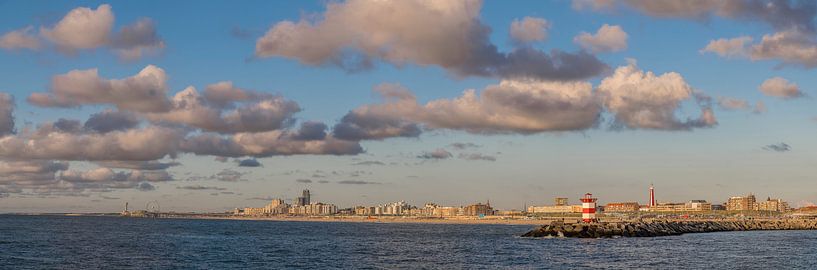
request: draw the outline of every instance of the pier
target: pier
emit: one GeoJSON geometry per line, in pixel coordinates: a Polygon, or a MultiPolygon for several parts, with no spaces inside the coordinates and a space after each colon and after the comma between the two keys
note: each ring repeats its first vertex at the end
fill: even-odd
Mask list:
{"type": "Polygon", "coordinates": [[[616,222],[582,223],[571,224],[560,221],[555,221],[525,233],[522,237],[558,237],[591,238],[630,237],[651,237],[679,235],[689,233],[701,233],[731,231],[780,230],[817,230],[817,219],[778,219],[776,220],[711,220],[689,221],[675,221],[671,220],[616,222]]]}

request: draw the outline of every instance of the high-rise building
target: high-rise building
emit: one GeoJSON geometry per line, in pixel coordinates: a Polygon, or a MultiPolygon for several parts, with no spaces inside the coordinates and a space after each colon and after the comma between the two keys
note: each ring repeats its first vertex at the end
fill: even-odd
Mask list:
{"type": "Polygon", "coordinates": [[[311,203],[310,198],[310,192],[308,189],[304,189],[302,192],[302,196],[297,198],[295,204],[298,206],[305,206],[310,204],[311,203]]]}
{"type": "Polygon", "coordinates": [[[309,205],[311,203],[310,196],[310,191],[308,189],[304,189],[302,192],[302,196],[304,201],[303,204],[304,205],[309,205]]]}
{"type": "Polygon", "coordinates": [[[555,205],[558,206],[564,206],[568,205],[568,198],[561,197],[557,197],[556,199],[555,197],[555,205]]]}

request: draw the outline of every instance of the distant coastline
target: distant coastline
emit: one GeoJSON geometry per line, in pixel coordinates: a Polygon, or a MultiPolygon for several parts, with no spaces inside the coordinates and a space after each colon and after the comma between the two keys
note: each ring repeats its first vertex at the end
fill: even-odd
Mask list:
{"type": "Polygon", "coordinates": [[[539,219],[504,218],[487,218],[465,217],[440,218],[420,217],[382,216],[378,217],[352,216],[281,216],[259,217],[225,216],[210,216],[202,215],[200,216],[192,215],[190,216],[179,216],[163,217],[161,218],[224,220],[272,221],[284,222],[288,221],[295,222],[338,222],[361,223],[403,223],[426,224],[482,224],[505,225],[530,225],[537,226],[551,222],[552,219],[545,220],[539,219]]]}
{"type": "MultiPolygon", "coordinates": [[[[164,214],[158,219],[186,219],[209,220],[228,220],[261,221],[288,222],[337,222],[360,223],[403,223],[426,224],[482,224],[505,225],[526,225],[539,226],[549,223],[554,220],[564,220],[568,222],[575,221],[575,217],[537,219],[527,219],[518,217],[510,218],[492,216],[483,218],[466,216],[460,217],[447,217],[443,218],[425,217],[389,216],[368,217],[364,216],[269,216],[265,217],[259,216],[244,216],[222,215],[200,214],[175,214],[164,214]]],[[[28,216],[59,216],[82,217],[119,217],[129,219],[141,219],[144,217],[121,217],[119,213],[5,213],[0,215],[13,216],[13,215],[28,216]]]]}
{"type": "MultiPolygon", "coordinates": [[[[422,216],[345,216],[341,215],[323,216],[292,216],[288,215],[270,216],[248,216],[196,213],[163,213],[158,217],[130,217],[122,216],[118,213],[5,213],[0,215],[43,216],[64,216],[79,217],[83,216],[114,217],[128,219],[148,219],[152,218],[165,219],[218,220],[257,221],[288,222],[334,222],[357,223],[410,224],[474,224],[497,225],[518,225],[543,226],[555,222],[569,224],[581,224],[581,217],[573,215],[528,217],[520,216],[487,216],[483,217],[473,216],[432,217],[422,216]]],[[[600,219],[601,223],[622,223],[646,221],[651,222],[676,222],[699,221],[729,222],[750,220],[767,221],[782,221],[791,220],[791,217],[775,216],[745,216],[741,217],[731,216],[721,216],[717,217],[703,217],[681,218],[676,217],[654,218],[633,218],[607,217],[600,219]]]]}

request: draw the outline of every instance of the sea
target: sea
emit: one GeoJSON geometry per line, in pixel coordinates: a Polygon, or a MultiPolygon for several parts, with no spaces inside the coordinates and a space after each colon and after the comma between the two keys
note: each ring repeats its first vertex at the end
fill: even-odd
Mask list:
{"type": "Polygon", "coordinates": [[[313,222],[129,218],[82,216],[44,216],[0,215],[0,269],[817,269],[817,231],[775,231],[723,232],[648,238],[579,239],[553,238],[523,238],[518,236],[533,228],[529,225],[437,224],[313,222]]]}

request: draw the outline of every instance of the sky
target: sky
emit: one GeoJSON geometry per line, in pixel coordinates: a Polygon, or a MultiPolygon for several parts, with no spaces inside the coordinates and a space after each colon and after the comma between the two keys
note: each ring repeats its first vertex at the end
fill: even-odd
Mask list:
{"type": "Polygon", "coordinates": [[[649,184],[654,184],[659,202],[682,202],[698,198],[722,204],[728,197],[753,193],[759,197],[781,198],[798,207],[816,202],[817,112],[814,99],[817,82],[817,4],[810,1],[760,0],[699,1],[641,0],[485,1],[353,0],[349,1],[62,1],[0,1],[0,190],[0,212],[120,212],[126,201],[137,208],[157,200],[164,210],[208,212],[265,204],[272,198],[294,199],[302,189],[311,189],[313,199],[346,207],[404,201],[413,204],[465,205],[489,200],[496,208],[509,209],[552,203],[554,197],[570,197],[575,204],[582,193],[591,192],[602,202],[647,201],[649,184]]]}

